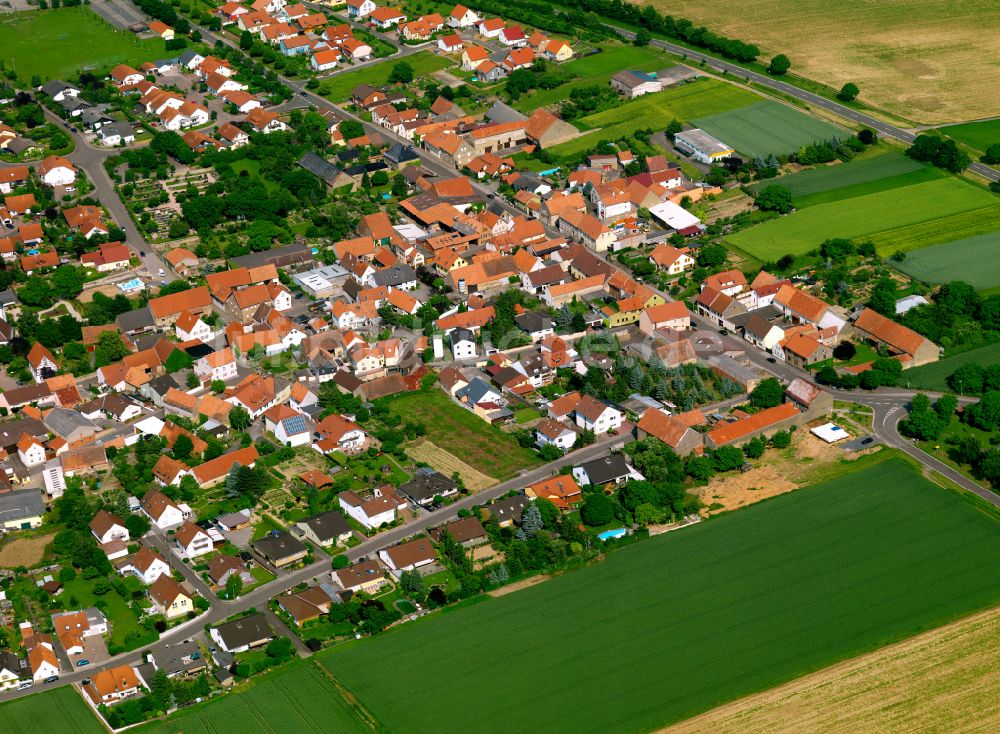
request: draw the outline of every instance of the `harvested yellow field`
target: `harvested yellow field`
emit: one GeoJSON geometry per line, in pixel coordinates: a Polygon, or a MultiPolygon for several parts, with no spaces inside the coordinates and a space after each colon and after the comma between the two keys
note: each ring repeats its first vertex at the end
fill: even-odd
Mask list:
{"type": "Polygon", "coordinates": [[[1000,36],[991,30],[1000,27],[1000,5],[992,0],[878,0],[821,0],[790,4],[776,0],[733,3],[709,3],[693,0],[652,0],[652,4],[664,13],[693,20],[715,31],[760,46],[765,60],[777,53],[786,53],[793,62],[792,71],[839,89],[845,82],[854,81],[861,90],[861,100],[922,124],[962,121],[1000,115],[1000,89],[995,82],[1000,60],[1000,36]]]}
{"type": "Polygon", "coordinates": [[[425,463],[446,476],[451,477],[456,471],[461,476],[466,487],[473,492],[479,491],[495,484],[497,480],[479,471],[433,443],[427,440],[407,447],[407,453],[413,460],[425,463]]]}
{"type": "Polygon", "coordinates": [[[984,612],[891,646],[804,677],[764,693],[744,698],[663,730],[663,734],[757,734],[849,732],[878,732],[882,734],[920,732],[983,732],[1000,730],[1000,680],[996,662],[1000,654],[1000,608],[984,612]]]}
{"type": "Polygon", "coordinates": [[[46,546],[52,541],[53,535],[43,535],[27,538],[17,538],[0,547],[0,568],[15,568],[19,566],[32,566],[42,561],[46,546]]]}

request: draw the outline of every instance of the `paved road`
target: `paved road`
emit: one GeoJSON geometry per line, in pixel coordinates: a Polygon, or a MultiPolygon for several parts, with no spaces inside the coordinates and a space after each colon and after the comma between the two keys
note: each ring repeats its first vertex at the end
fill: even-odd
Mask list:
{"type": "Polygon", "coordinates": [[[107,209],[126,235],[126,242],[136,250],[150,277],[158,277],[158,270],[163,269],[165,274],[164,278],[169,280],[173,271],[170,266],[150,244],[139,231],[114,186],[104,166],[105,160],[121,151],[97,147],[90,142],[84,134],[60,118],[42,105],[43,110],[53,123],[59,126],[73,139],[75,150],[67,156],[75,165],[85,171],[95,188],[94,194],[107,209]]]}
{"type": "MultiPolygon", "coordinates": [[[[864,113],[802,89],[779,79],[749,71],[743,67],[708,56],[703,56],[697,51],[666,41],[655,39],[649,44],[678,55],[686,56],[695,62],[704,61],[706,68],[718,71],[723,71],[777,91],[834,113],[844,118],[869,127],[877,131],[880,135],[896,139],[908,144],[912,143],[916,136],[913,132],[890,124],[864,113]]],[[[1000,181],[1000,172],[979,162],[973,162],[968,169],[990,181],[1000,181]]],[[[636,33],[613,26],[609,26],[623,37],[629,40],[634,39],[636,33]]]]}

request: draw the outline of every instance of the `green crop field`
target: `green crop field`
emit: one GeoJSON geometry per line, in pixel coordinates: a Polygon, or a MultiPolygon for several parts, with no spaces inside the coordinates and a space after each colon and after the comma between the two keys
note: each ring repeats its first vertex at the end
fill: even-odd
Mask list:
{"type": "Polygon", "coordinates": [[[706,78],[633,100],[627,101],[615,107],[581,118],[580,123],[594,130],[576,139],[550,148],[553,155],[563,159],[575,159],[585,150],[595,145],[602,140],[610,140],[629,135],[637,129],[652,128],[661,128],[672,119],[688,121],[700,116],[704,116],[751,105],[760,100],[759,96],[730,84],[706,78]]]}
{"type": "MultiPolygon", "coordinates": [[[[358,69],[338,74],[323,81],[318,91],[321,95],[334,102],[343,102],[350,99],[351,91],[360,84],[367,84],[377,87],[382,87],[388,83],[388,79],[397,60],[391,58],[358,69]]],[[[454,62],[446,57],[436,55],[428,51],[421,51],[404,59],[412,66],[415,80],[429,76],[434,72],[454,65],[454,62]]]]}
{"type": "Polygon", "coordinates": [[[906,252],[929,246],[990,233],[1000,229],[1000,203],[978,208],[929,221],[882,231],[874,234],[871,238],[881,254],[888,255],[899,250],[906,252]]]}
{"type": "Polygon", "coordinates": [[[834,136],[848,134],[843,129],[777,102],[766,100],[748,107],[715,114],[710,113],[691,122],[741,153],[748,156],[774,154],[778,155],[791,153],[806,145],[819,140],[827,140],[834,136]]]}
{"type": "Polygon", "coordinates": [[[985,367],[1000,363],[1000,343],[994,343],[985,346],[959,353],[936,362],[909,369],[904,374],[904,379],[907,385],[912,388],[933,391],[946,391],[950,390],[946,380],[958,367],[970,363],[975,363],[985,367]]]}
{"type": "Polygon", "coordinates": [[[321,661],[385,730],[395,732],[645,732],[944,623],[1000,601],[1000,521],[969,500],[930,482],[907,462],[875,456],[856,471],[612,553],[603,562],[503,597],[401,627],[374,639],[342,645],[320,654],[321,661]]]}
{"type": "Polygon", "coordinates": [[[835,202],[890,190],[899,189],[916,184],[947,177],[947,173],[933,166],[922,166],[918,169],[908,172],[864,182],[852,184],[837,188],[805,195],[794,199],[794,204],[796,208],[800,209],[819,204],[835,202]]]}
{"type": "MultiPolygon", "coordinates": [[[[938,221],[960,213],[989,208],[1000,210],[994,195],[960,179],[948,177],[859,197],[844,201],[817,205],[739,232],[727,238],[727,242],[750,255],[764,261],[774,260],[786,254],[803,254],[817,247],[823,241],[830,238],[873,238],[881,251],[895,251],[894,239],[879,240],[874,234],[920,224],[917,233],[934,230],[938,221]]],[[[943,236],[934,241],[939,242],[949,237],[943,236]]]]}
{"type": "Polygon", "coordinates": [[[959,124],[940,128],[939,132],[981,151],[985,151],[990,145],[1000,144],[1000,120],[995,119],[986,121],[959,124]]]}
{"type": "Polygon", "coordinates": [[[77,691],[70,687],[64,686],[41,693],[13,700],[0,705],[0,732],[7,734],[37,734],[41,732],[48,734],[103,734],[105,731],[77,691]]]}
{"type": "Polygon", "coordinates": [[[141,40],[129,32],[117,30],[98,16],[88,7],[72,7],[38,12],[34,11],[0,15],[0,58],[8,68],[16,69],[19,78],[27,81],[36,74],[44,79],[69,78],[85,70],[103,71],[121,63],[137,66],[144,62],[165,56],[165,43],[160,39],[141,40]]]}
{"type": "Polygon", "coordinates": [[[444,393],[437,389],[433,390],[404,393],[389,399],[387,405],[391,411],[406,420],[417,420],[426,426],[426,439],[479,471],[496,479],[505,479],[515,474],[521,469],[538,465],[540,461],[534,452],[521,447],[513,437],[488,424],[473,413],[460,406],[444,393]]]}
{"type": "Polygon", "coordinates": [[[340,695],[332,682],[314,663],[296,662],[251,684],[249,688],[228,695],[218,700],[192,708],[164,722],[155,722],[136,730],[148,734],[216,734],[222,732],[242,732],[246,734],[357,734],[368,731],[340,695]]]}
{"type": "Polygon", "coordinates": [[[987,234],[923,248],[908,253],[906,259],[900,263],[893,263],[899,270],[925,283],[943,283],[955,280],[964,280],[980,290],[984,290],[1000,286],[1000,257],[996,257],[1000,249],[1000,230],[987,234]]]}
{"type": "Polygon", "coordinates": [[[633,69],[655,72],[674,66],[674,62],[663,52],[651,46],[639,47],[617,44],[610,46],[606,46],[600,54],[577,58],[560,66],[562,70],[577,77],[571,81],[553,89],[547,90],[538,89],[522,96],[513,105],[522,112],[529,113],[536,108],[555,104],[567,98],[573,89],[597,85],[605,88],[614,74],[623,69],[633,69]]]}
{"type": "MultiPolygon", "coordinates": [[[[775,183],[785,187],[792,193],[797,208],[803,208],[803,201],[808,200],[812,203],[826,203],[818,200],[813,201],[811,197],[832,194],[836,196],[836,200],[849,197],[843,196],[841,192],[850,191],[859,186],[888,179],[894,183],[897,177],[927,170],[936,171],[933,167],[920,163],[893,149],[846,163],[827,166],[822,166],[758,183],[753,188],[759,189],[775,183]]],[[[936,173],[934,177],[942,177],[944,173],[936,173]]]]}

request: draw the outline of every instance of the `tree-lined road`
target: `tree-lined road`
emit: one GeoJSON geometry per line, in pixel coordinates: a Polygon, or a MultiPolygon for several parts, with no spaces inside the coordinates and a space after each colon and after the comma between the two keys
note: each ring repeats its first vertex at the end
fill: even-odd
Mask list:
{"type": "MultiPolygon", "coordinates": [[[[653,38],[650,45],[680,56],[685,56],[696,62],[704,62],[706,68],[716,71],[724,72],[782,93],[834,113],[844,118],[876,130],[880,135],[896,139],[910,145],[917,136],[913,132],[890,124],[859,111],[770,76],[750,71],[741,66],[721,60],[673,43],[653,38]]],[[[990,181],[1000,181],[1000,171],[978,162],[974,162],[969,165],[969,170],[990,181]]],[[[634,40],[636,33],[622,28],[608,25],[626,40],[634,40]]]]}

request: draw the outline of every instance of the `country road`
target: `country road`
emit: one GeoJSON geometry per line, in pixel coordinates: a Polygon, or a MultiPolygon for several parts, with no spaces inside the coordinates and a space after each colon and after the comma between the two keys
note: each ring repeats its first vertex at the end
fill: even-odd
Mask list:
{"type": "MultiPolygon", "coordinates": [[[[694,50],[666,41],[654,39],[649,44],[677,55],[685,56],[696,62],[704,62],[706,68],[725,72],[769,88],[834,113],[844,118],[872,128],[881,134],[911,145],[917,135],[903,128],[895,126],[853,109],[770,76],[755,73],[735,64],[723,61],[694,50]]],[[[990,181],[1000,181],[1000,171],[978,162],[974,162],[969,165],[969,170],[990,181]]],[[[631,40],[635,39],[635,33],[626,29],[608,25],[625,39],[631,40]]]]}

